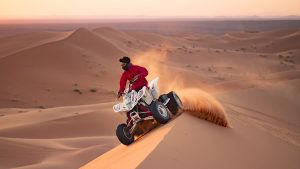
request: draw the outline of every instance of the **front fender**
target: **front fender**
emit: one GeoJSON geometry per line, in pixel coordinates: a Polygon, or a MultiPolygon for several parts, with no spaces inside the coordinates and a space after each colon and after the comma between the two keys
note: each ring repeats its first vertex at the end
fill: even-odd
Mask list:
{"type": "Polygon", "coordinates": [[[123,103],[118,103],[120,104],[117,104],[113,106],[113,110],[114,112],[118,112],[129,111],[128,107],[123,103]]]}
{"type": "Polygon", "coordinates": [[[123,102],[121,103],[119,103],[113,106],[114,113],[115,112],[119,112],[130,111],[138,102],[143,96],[145,92],[143,91],[145,90],[140,90],[138,93],[134,90],[129,93],[123,96],[123,102]]]}

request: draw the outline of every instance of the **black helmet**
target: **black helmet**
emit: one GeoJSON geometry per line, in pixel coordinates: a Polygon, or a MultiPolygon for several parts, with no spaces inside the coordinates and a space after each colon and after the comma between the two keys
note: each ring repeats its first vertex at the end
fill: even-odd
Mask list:
{"type": "Polygon", "coordinates": [[[131,64],[131,61],[129,57],[125,56],[122,58],[118,60],[122,63],[123,63],[122,66],[123,71],[124,70],[128,70],[131,64]]]}
{"type": "Polygon", "coordinates": [[[125,63],[130,63],[131,61],[129,57],[125,56],[123,58],[119,59],[120,62],[125,63]]]}

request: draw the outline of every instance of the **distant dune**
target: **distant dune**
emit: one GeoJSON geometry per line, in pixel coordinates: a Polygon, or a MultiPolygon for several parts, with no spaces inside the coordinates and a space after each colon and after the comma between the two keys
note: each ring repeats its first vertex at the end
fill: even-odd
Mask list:
{"type": "MultiPolygon", "coordinates": [[[[110,80],[114,77],[119,76],[121,70],[116,71],[106,64],[125,54],[111,43],[103,39],[87,29],[80,28],[62,40],[52,42],[27,49],[5,57],[0,60],[0,76],[2,80],[0,92],[1,107],[6,107],[15,104],[22,107],[35,107],[42,106],[46,107],[51,106],[58,105],[79,104],[81,99],[92,98],[96,100],[112,100],[111,94],[114,88],[110,88],[110,80]],[[80,90],[85,90],[81,96],[77,100],[73,97],[79,94],[73,91],[78,88],[80,90]],[[104,93],[103,95],[90,93],[89,89],[97,88],[98,93],[104,93]]],[[[119,65],[116,61],[113,65],[119,65]]],[[[117,80],[114,79],[116,87],[117,80]]]]}
{"type": "Polygon", "coordinates": [[[62,39],[68,35],[68,32],[34,32],[30,33],[26,33],[3,37],[0,38],[0,58],[3,57],[7,56],[25,49],[30,48],[53,41],[57,40],[62,39]]]}

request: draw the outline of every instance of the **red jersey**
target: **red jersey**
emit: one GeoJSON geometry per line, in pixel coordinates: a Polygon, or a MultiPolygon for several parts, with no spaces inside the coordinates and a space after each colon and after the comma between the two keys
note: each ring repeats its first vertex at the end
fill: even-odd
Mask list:
{"type": "Polygon", "coordinates": [[[131,64],[128,70],[124,71],[121,77],[120,82],[120,87],[119,92],[123,93],[125,89],[127,81],[128,79],[129,81],[131,80],[137,75],[139,75],[138,79],[132,84],[132,90],[136,90],[144,86],[147,86],[148,84],[148,82],[145,77],[148,75],[148,72],[146,68],[131,64]]]}

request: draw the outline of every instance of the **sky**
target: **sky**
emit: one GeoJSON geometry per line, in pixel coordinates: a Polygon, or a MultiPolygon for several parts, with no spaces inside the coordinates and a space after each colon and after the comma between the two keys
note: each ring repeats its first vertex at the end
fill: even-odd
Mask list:
{"type": "Polygon", "coordinates": [[[277,16],[300,15],[300,0],[0,0],[0,19],[73,19],[116,18],[125,18],[170,17],[209,17],[228,16],[239,17],[256,15],[257,16],[277,16]]]}

